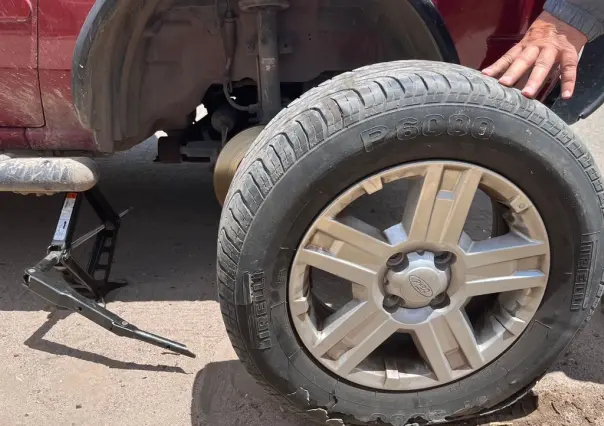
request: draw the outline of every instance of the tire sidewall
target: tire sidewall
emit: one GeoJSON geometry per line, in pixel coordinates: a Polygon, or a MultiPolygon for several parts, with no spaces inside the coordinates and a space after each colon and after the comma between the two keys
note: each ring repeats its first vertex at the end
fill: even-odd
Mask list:
{"type": "MultiPolygon", "coordinates": [[[[254,364],[270,383],[299,406],[331,407],[333,411],[345,413],[360,421],[379,420],[402,424],[413,417],[439,422],[450,416],[466,415],[492,407],[523,390],[538,378],[569,343],[588,315],[602,274],[602,249],[599,235],[602,225],[602,216],[591,181],[577,158],[585,156],[574,153],[574,138],[569,128],[563,127],[556,140],[536,124],[490,108],[452,105],[425,105],[401,109],[367,119],[328,138],[295,163],[275,184],[253,219],[242,247],[236,277],[235,297],[240,330],[254,364]],[[338,379],[321,367],[303,347],[293,328],[287,306],[289,271],[299,243],[314,220],[333,199],[350,186],[368,176],[393,166],[425,160],[447,160],[468,162],[499,173],[521,188],[538,209],[548,230],[551,252],[550,278],[541,306],[526,330],[507,352],[475,374],[438,388],[416,392],[376,392],[338,379]]],[[[291,124],[272,127],[262,138],[270,138],[291,124]]]]}

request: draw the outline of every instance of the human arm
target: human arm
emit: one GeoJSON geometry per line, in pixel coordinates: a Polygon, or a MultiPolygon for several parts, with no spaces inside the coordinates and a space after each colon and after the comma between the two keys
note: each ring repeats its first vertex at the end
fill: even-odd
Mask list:
{"type": "Polygon", "coordinates": [[[550,72],[556,64],[561,64],[562,96],[565,100],[571,97],[575,87],[579,57],[580,52],[587,42],[596,38],[604,33],[604,0],[548,0],[545,5],[545,10],[529,29],[523,39],[500,59],[489,67],[483,70],[484,74],[498,78],[502,85],[512,86],[532,68],[532,72],[522,92],[527,97],[534,97],[539,91],[550,72]]]}

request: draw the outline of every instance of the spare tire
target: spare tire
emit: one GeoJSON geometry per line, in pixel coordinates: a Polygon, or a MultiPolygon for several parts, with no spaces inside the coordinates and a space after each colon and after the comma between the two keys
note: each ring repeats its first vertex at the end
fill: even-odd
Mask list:
{"type": "Polygon", "coordinates": [[[505,406],[526,392],[545,372],[590,317],[602,294],[603,251],[601,235],[604,192],[601,176],[589,152],[562,120],[540,103],[524,98],[517,90],[501,87],[495,80],[460,66],[421,61],[405,61],[373,65],[341,75],[303,95],[275,118],[254,143],[233,180],[222,215],[218,241],[218,289],[225,325],[238,356],[258,382],[292,409],[325,424],[434,424],[482,414],[505,406]],[[355,213],[354,204],[365,198],[371,205],[376,194],[401,181],[405,187],[400,210],[382,227],[355,213]],[[470,235],[466,222],[478,193],[491,199],[506,224],[482,239],[470,235]],[[321,293],[322,279],[343,282],[321,293]],[[330,301],[336,292],[344,300],[330,301]]]}

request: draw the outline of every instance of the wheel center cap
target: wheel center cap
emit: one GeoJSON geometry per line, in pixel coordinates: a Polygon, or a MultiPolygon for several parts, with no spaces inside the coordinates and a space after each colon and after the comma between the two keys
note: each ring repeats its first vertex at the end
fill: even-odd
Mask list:
{"type": "Polygon", "coordinates": [[[438,295],[444,292],[447,288],[449,280],[448,269],[447,271],[439,269],[435,266],[434,258],[434,254],[430,252],[423,252],[422,254],[416,253],[410,253],[407,255],[408,265],[402,270],[390,269],[387,274],[387,282],[385,288],[387,293],[396,295],[400,297],[404,300],[404,306],[410,308],[418,308],[426,306],[438,295]]]}

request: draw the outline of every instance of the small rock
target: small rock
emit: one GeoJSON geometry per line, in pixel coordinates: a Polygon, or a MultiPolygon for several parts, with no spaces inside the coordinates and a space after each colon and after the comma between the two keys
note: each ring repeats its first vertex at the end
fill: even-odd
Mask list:
{"type": "Polygon", "coordinates": [[[21,355],[18,354],[14,354],[13,357],[17,358],[21,355]]]}
{"type": "Polygon", "coordinates": [[[76,404],[75,408],[77,409],[81,409],[82,407],[82,405],[80,404],[76,404]]]}

